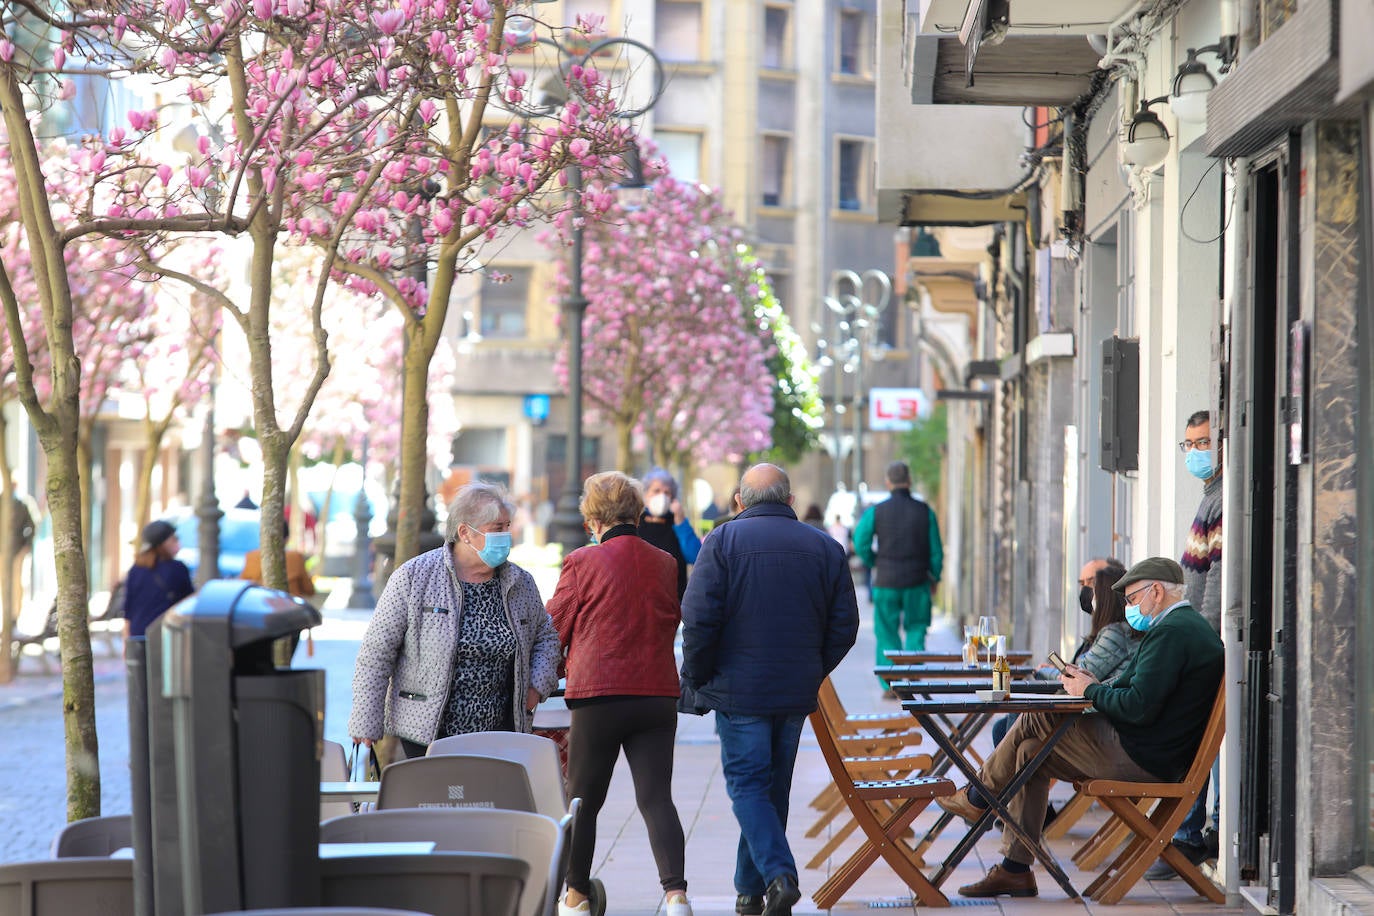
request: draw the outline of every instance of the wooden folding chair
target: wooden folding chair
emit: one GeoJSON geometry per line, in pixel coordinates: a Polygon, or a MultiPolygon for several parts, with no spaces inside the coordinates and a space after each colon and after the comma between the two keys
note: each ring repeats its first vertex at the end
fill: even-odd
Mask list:
{"type": "MultiPolygon", "coordinates": [[[[818,695],[818,710],[845,757],[885,757],[901,755],[904,750],[920,743],[923,737],[913,718],[905,712],[851,715],[845,709],[831,681],[827,678],[822,682],[818,695]]],[[[822,813],[806,832],[808,839],[818,836],[847,808],[836,787],[832,784],[823,789],[809,804],[822,813]]],[[[819,852],[806,864],[807,868],[819,868],[838,845],[851,834],[857,825],[851,820],[839,829],[819,852]]],[[[917,755],[905,759],[912,765],[899,775],[923,772],[931,766],[930,755],[917,755]]]]}
{"type": "Polygon", "coordinates": [[[1194,890],[1215,903],[1225,903],[1225,895],[1172,844],[1172,838],[1200,793],[1219,751],[1224,732],[1225,686],[1219,691],[1195,758],[1183,780],[1177,783],[1148,783],[1093,779],[1080,786],[1082,793],[1103,803],[1134,836],[1121,853],[1087,889],[1086,896],[1103,903],[1116,904],[1158,858],[1163,857],[1194,890]],[[1152,800],[1155,805],[1148,817],[1140,808],[1152,800]]]}
{"type": "Polygon", "coordinates": [[[1060,809],[1051,823],[1044,828],[1042,835],[1045,839],[1058,839],[1064,837],[1069,829],[1075,825],[1093,804],[1093,799],[1085,796],[1080,792],[1076,792],[1074,796],[1060,809]]]}
{"type": "Polygon", "coordinates": [[[903,758],[847,759],[820,710],[811,714],[811,723],[835,785],[857,827],[863,831],[866,839],[812,896],[817,906],[825,911],[832,908],[874,862],[881,856],[907,885],[919,902],[928,906],[949,906],[949,900],[922,874],[919,854],[903,838],[909,827],[934,798],[954,794],[954,782],[938,777],[890,778],[890,774],[903,758]],[[863,778],[875,771],[883,777],[878,779],[863,778]]]}

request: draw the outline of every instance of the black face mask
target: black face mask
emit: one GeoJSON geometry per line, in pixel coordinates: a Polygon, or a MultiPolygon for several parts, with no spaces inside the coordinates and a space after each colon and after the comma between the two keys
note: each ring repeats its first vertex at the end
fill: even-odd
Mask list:
{"type": "Polygon", "coordinates": [[[1094,609],[1093,602],[1093,588],[1085,585],[1080,588],[1079,599],[1080,606],[1083,612],[1091,615],[1094,609]]]}

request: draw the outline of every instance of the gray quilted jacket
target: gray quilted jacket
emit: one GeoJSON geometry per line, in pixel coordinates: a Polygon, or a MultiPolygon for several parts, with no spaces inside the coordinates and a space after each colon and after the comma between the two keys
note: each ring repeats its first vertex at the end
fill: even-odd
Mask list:
{"type": "MultiPolygon", "coordinates": [[[[459,619],[462,612],[461,595],[449,546],[444,546],[415,557],[395,570],[389,579],[362,640],[355,666],[352,710],[347,731],[353,738],[379,740],[386,732],[426,746],[434,740],[452,680],[459,619]]],[[[525,706],[527,688],[532,687],[545,698],[558,686],[559,639],[530,573],[508,562],[498,569],[507,615],[517,643],[512,710],[516,731],[530,732],[532,719],[525,706]]]]}

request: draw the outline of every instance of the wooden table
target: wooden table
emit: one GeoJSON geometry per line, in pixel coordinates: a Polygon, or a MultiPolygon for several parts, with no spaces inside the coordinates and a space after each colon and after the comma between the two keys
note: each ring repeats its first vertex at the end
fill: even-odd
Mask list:
{"type": "MultiPolygon", "coordinates": [[[[901,706],[913,715],[946,755],[990,803],[983,815],[968,831],[930,880],[937,889],[999,816],[1006,830],[1010,830],[1025,843],[1070,898],[1077,900],[1080,896],[1054,858],[1041,842],[1034,842],[1011,815],[1007,804],[1032,776],[1077,717],[1092,706],[1089,700],[1068,696],[1050,696],[1018,694],[1001,701],[981,701],[974,697],[904,700],[901,706]],[[1021,767],[1000,794],[996,794],[983,782],[977,769],[965,754],[966,746],[961,734],[945,729],[946,717],[953,715],[978,715],[986,719],[997,713],[1021,713],[1042,712],[1060,715],[1060,721],[1037,753],[1021,767]]],[[[920,845],[925,845],[953,819],[953,815],[943,812],[920,845]]]]}
{"type": "MultiPolygon", "coordinates": [[[[932,679],[893,681],[889,687],[903,699],[924,698],[957,695],[972,697],[979,690],[990,689],[990,678],[982,674],[975,678],[932,679]]],[[[976,709],[956,719],[944,714],[939,715],[953,741],[981,766],[982,759],[972,748],[973,743],[995,715],[984,708],[986,704],[980,703],[976,709]]],[[[1059,693],[1063,688],[1059,682],[1028,678],[1012,682],[1012,691],[1016,693],[1046,695],[1059,693]]],[[[945,775],[953,763],[943,751],[937,751],[933,758],[929,774],[940,776],[945,775]]]]}

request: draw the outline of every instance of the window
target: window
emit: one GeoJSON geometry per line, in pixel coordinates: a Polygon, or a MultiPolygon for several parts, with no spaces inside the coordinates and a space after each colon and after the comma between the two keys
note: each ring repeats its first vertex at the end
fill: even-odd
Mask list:
{"type": "Polygon", "coordinates": [[[766,6],[764,10],[763,43],[761,64],[763,68],[776,69],[785,69],[791,67],[789,34],[790,12],[786,7],[766,6]]]}
{"type": "Polygon", "coordinates": [[[782,206],[786,199],[789,158],[789,138],[782,135],[765,135],[762,140],[760,186],[761,184],[761,201],[764,206],[782,206]]]}
{"type": "Polygon", "coordinates": [[[864,76],[869,75],[869,41],[866,18],[861,11],[851,10],[840,10],[839,15],[838,42],[836,68],[840,74],[864,76]]]}
{"type": "Polygon", "coordinates": [[[509,274],[510,279],[500,284],[487,277],[482,284],[480,311],[480,331],[485,338],[518,339],[526,336],[526,314],[531,272],[529,267],[497,268],[500,273],[509,274]]]}
{"type": "Polygon", "coordinates": [[[870,166],[872,158],[869,140],[841,139],[837,146],[837,208],[842,210],[859,211],[872,209],[871,172],[870,166]]]}
{"type": "Polygon", "coordinates": [[[678,181],[686,183],[696,183],[701,181],[701,154],[702,138],[700,134],[695,132],[671,130],[656,130],[654,136],[660,154],[668,163],[670,175],[678,181]]]}
{"type": "Polygon", "coordinates": [[[700,2],[684,2],[680,0],[662,0],[656,5],[655,22],[655,50],[662,61],[695,62],[702,60],[702,7],[700,2]]]}

